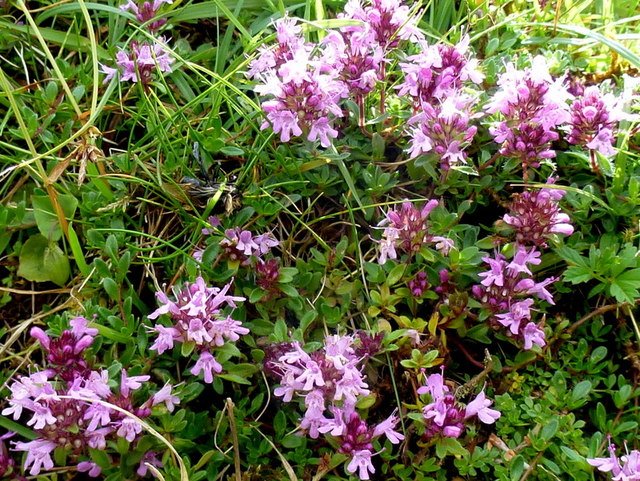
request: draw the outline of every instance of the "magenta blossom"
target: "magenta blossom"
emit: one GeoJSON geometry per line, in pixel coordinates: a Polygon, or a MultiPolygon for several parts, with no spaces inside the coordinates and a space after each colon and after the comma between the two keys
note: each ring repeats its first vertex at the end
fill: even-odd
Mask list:
{"type": "Polygon", "coordinates": [[[102,72],[107,75],[102,83],[107,83],[119,73],[121,82],[131,81],[132,82],[139,82],[146,87],[150,84],[152,72],[156,69],[161,72],[166,73],[172,72],[171,65],[174,60],[162,45],[166,40],[161,37],[152,46],[147,43],[131,42],[129,46],[129,53],[123,50],[118,51],[116,55],[116,64],[118,68],[112,68],[101,64],[102,72]]]}
{"type": "Polygon", "coordinates": [[[640,479],[640,451],[634,450],[627,454],[619,457],[616,456],[614,444],[610,444],[608,448],[610,455],[605,458],[588,458],[586,462],[604,472],[611,473],[613,481],[635,481],[640,479]]]}
{"type": "Polygon", "coordinates": [[[495,326],[503,326],[508,329],[507,336],[523,340],[525,349],[531,349],[533,344],[543,347],[545,343],[545,335],[540,325],[533,324],[531,312],[535,300],[527,296],[535,296],[554,305],[553,297],[545,287],[558,279],[551,277],[539,282],[533,280],[530,266],[540,264],[541,260],[539,251],[534,246],[529,250],[523,246],[518,246],[515,254],[511,262],[507,262],[505,257],[497,252],[494,257],[484,257],[483,261],[488,264],[489,270],[478,274],[482,279],[479,285],[473,286],[472,291],[475,297],[493,314],[491,321],[495,326]]]}
{"type": "Polygon", "coordinates": [[[471,418],[476,417],[485,424],[492,424],[502,415],[499,411],[489,408],[494,402],[486,398],[483,390],[474,399],[465,406],[455,396],[451,391],[450,387],[445,383],[443,374],[434,373],[427,377],[425,385],[418,388],[417,393],[421,395],[427,395],[430,402],[425,405],[422,409],[426,427],[425,436],[429,437],[438,436],[458,438],[466,428],[464,423],[471,418]]]}
{"type": "Polygon", "coordinates": [[[388,210],[386,217],[379,223],[378,227],[384,226],[383,237],[379,242],[379,263],[384,264],[387,259],[398,259],[397,249],[412,256],[427,245],[432,243],[446,255],[454,243],[449,238],[434,236],[430,233],[430,226],[427,221],[430,213],[438,204],[438,200],[430,200],[419,211],[411,202],[404,202],[398,210],[388,210]]]}
{"type": "Polygon", "coordinates": [[[216,287],[207,287],[203,278],[199,276],[193,284],[186,283],[181,291],[174,291],[176,301],[171,299],[163,292],[157,292],[156,295],[162,305],[147,317],[154,320],[167,313],[175,324],[168,328],[158,323],[149,331],[158,335],[150,349],[155,350],[160,354],[173,348],[175,343],[191,344],[200,357],[190,372],[195,375],[202,373],[207,384],[213,382],[213,374],[222,372],[222,367],[216,360],[212,353],[228,341],[235,342],[243,335],[249,334],[249,330],[238,321],[225,314],[224,310],[236,308],[236,302],[242,302],[246,298],[227,294],[231,286],[231,282],[221,289],[216,287]]]}
{"type": "MultiPolygon", "coordinates": [[[[28,376],[18,376],[8,387],[11,395],[7,397],[7,405],[2,411],[2,415],[11,416],[16,420],[28,413],[30,417],[26,421],[37,437],[31,442],[16,442],[14,450],[27,452],[24,467],[34,476],[54,467],[52,452],[58,449],[74,454],[76,460],[90,456],[89,448],[105,450],[108,443],[115,443],[120,437],[132,443],[137,442],[142,432],[142,424],[136,419],[150,416],[152,406],[160,402],[176,404],[180,401],[176,396],[171,396],[171,386],[167,385],[158,393],[140,405],[137,400],[141,388],[148,383],[150,375],[131,375],[125,370],[121,369],[119,387],[114,388],[107,371],[90,370],[82,356],[84,348],[91,342],[99,330],[87,327],[87,320],[81,317],[70,320],[71,329],[63,331],[59,337],[51,338],[40,329],[34,328],[32,333],[46,352],[50,367],[42,371],[34,372],[28,376]],[[118,406],[123,411],[112,409],[111,405],[118,406]],[[64,369],[59,368],[64,360],[64,369]]],[[[95,478],[101,474],[100,467],[90,461],[80,461],[77,465],[77,470],[95,478]]],[[[0,442],[0,459],[3,446],[0,442]]]]}
{"type": "MultiPolygon", "coordinates": [[[[128,1],[119,7],[123,12],[128,10],[135,14],[136,17],[139,22],[144,23],[148,22],[156,16],[163,3],[172,4],[174,0],[154,0],[151,2],[147,0],[139,0],[138,5],[132,0],[126,0],[128,1]]],[[[148,28],[151,33],[156,32],[167,22],[167,18],[161,18],[148,24],[148,28]]]]}
{"type": "Polygon", "coordinates": [[[462,87],[467,83],[480,84],[485,76],[478,69],[478,60],[471,57],[468,52],[470,38],[466,36],[456,45],[452,46],[442,45],[429,45],[425,42],[421,42],[421,52],[408,58],[408,62],[401,63],[400,66],[405,76],[404,82],[397,86],[399,96],[408,95],[413,98],[414,107],[419,110],[426,104],[435,107],[437,103],[450,97],[460,95],[462,87]]]}
{"type": "Polygon", "coordinates": [[[409,40],[415,43],[425,38],[416,25],[418,16],[410,17],[410,7],[401,0],[349,0],[344,7],[344,13],[339,15],[339,18],[354,19],[362,21],[372,33],[375,40],[384,51],[396,47],[400,40],[409,40]]]}
{"type": "Polygon", "coordinates": [[[338,104],[340,100],[348,95],[346,86],[339,78],[340,73],[323,58],[321,50],[314,50],[311,46],[304,43],[295,20],[283,19],[275,23],[278,30],[278,46],[261,50],[258,58],[251,63],[249,75],[260,82],[255,88],[256,93],[267,98],[261,105],[266,117],[261,127],[263,129],[270,127],[280,136],[281,141],[288,142],[293,138],[303,136],[312,143],[319,140],[322,147],[329,147],[338,134],[333,125],[334,120],[345,115],[338,104]]]}
{"type": "MultiPolygon", "coordinates": [[[[503,216],[504,222],[516,230],[516,241],[521,244],[531,244],[541,247],[546,247],[548,238],[556,234],[571,235],[574,229],[570,222],[569,216],[560,210],[558,203],[566,193],[563,189],[543,188],[538,190],[528,191],[515,195],[510,207],[511,213],[503,216]]],[[[552,177],[547,179],[547,184],[554,184],[556,179],[552,177]]]]}
{"type": "Polygon", "coordinates": [[[439,160],[441,170],[448,170],[453,166],[466,164],[467,155],[463,150],[470,144],[478,128],[469,124],[473,115],[470,109],[475,100],[468,96],[452,93],[449,97],[433,104],[423,103],[419,113],[409,120],[411,138],[409,142],[409,156],[414,158],[422,154],[433,153],[439,160]]]}
{"type": "Polygon", "coordinates": [[[556,128],[571,119],[567,102],[572,96],[564,85],[564,78],[554,80],[550,75],[548,66],[544,57],[538,56],[533,59],[531,68],[519,70],[512,64],[508,64],[506,72],[500,75],[498,82],[499,88],[485,109],[489,114],[502,114],[502,120],[489,130],[501,147],[499,151],[504,156],[520,159],[526,181],[529,167],[538,167],[541,162],[556,157],[550,143],[560,138],[556,128]]]}
{"type": "Polygon", "coordinates": [[[591,150],[599,151],[602,155],[610,156],[616,153],[612,145],[615,139],[614,134],[617,123],[625,117],[622,108],[622,102],[611,93],[603,94],[597,86],[592,86],[585,89],[584,94],[573,102],[571,106],[571,119],[569,124],[571,129],[567,139],[570,143],[583,146],[591,150]]]}

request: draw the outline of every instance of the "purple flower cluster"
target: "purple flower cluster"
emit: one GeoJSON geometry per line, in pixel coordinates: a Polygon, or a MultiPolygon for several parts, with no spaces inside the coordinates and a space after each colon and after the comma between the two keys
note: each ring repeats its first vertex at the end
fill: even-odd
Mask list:
{"type": "Polygon", "coordinates": [[[376,42],[385,51],[398,46],[400,40],[408,40],[415,42],[423,40],[424,36],[416,26],[416,16],[411,18],[409,6],[404,4],[403,0],[371,0],[367,1],[357,0],[348,0],[344,8],[344,13],[337,16],[341,18],[361,20],[371,32],[376,42]]]}
{"type": "Polygon", "coordinates": [[[458,44],[453,46],[442,45],[429,45],[425,42],[421,42],[421,52],[407,58],[408,62],[399,63],[404,75],[404,82],[397,86],[399,96],[409,95],[413,98],[414,106],[419,110],[425,103],[434,106],[441,101],[452,96],[459,96],[466,83],[480,84],[485,77],[478,69],[478,59],[470,59],[468,53],[469,37],[465,36],[458,44]]]}
{"type": "Polygon", "coordinates": [[[128,1],[119,7],[123,11],[129,11],[133,12],[140,23],[150,22],[147,26],[150,32],[153,33],[157,32],[167,22],[167,18],[161,18],[152,22],[151,21],[157,14],[163,3],[172,4],[174,0],[153,0],[153,2],[149,2],[148,0],[139,0],[137,5],[133,0],[126,0],[128,1]]]}
{"type": "Polygon", "coordinates": [[[254,89],[258,94],[270,98],[260,104],[267,117],[261,128],[272,127],[283,142],[288,142],[293,137],[303,137],[312,142],[319,140],[322,147],[329,147],[339,133],[334,127],[335,120],[346,115],[339,103],[349,96],[355,98],[363,116],[364,97],[375,88],[377,80],[384,78],[385,54],[402,39],[421,40],[422,36],[411,18],[409,8],[399,0],[374,0],[364,3],[359,0],[350,0],[339,18],[357,20],[362,24],[342,27],[338,30],[331,32],[317,45],[306,43],[301,35],[301,28],[295,20],[287,17],[276,21],[277,45],[260,47],[256,58],[250,63],[247,75],[260,83],[254,89]]]}
{"type": "Polygon", "coordinates": [[[476,126],[470,126],[470,120],[476,116],[471,111],[476,102],[476,97],[463,93],[463,89],[468,83],[479,84],[485,78],[478,69],[477,59],[470,59],[468,53],[469,37],[465,36],[456,46],[429,45],[425,42],[420,42],[421,51],[417,54],[409,57],[407,62],[399,63],[404,75],[404,81],[396,87],[400,96],[410,95],[416,115],[409,120],[409,153],[411,158],[431,152],[437,155],[443,170],[448,170],[453,165],[466,162],[466,155],[463,150],[472,140],[477,130],[476,126]]]}
{"type": "Polygon", "coordinates": [[[556,153],[551,149],[551,142],[558,139],[559,135],[556,130],[559,125],[569,122],[571,118],[567,101],[571,96],[564,84],[564,78],[555,80],[551,77],[546,61],[542,56],[534,57],[531,68],[519,70],[512,64],[508,64],[505,73],[501,74],[498,81],[499,89],[486,107],[487,113],[502,113],[503,120],[489,130],[498,143],[502,144],[499,151],[502,155],[520,160],[526,180],[529,167],[537,168],[543,160],[554,158],[556,153]]]}
{"type": "MultiPolygon", "coordinates": [[[[281,271],[279,258],[266,258],[273,248],[279,246],[279,242],[270,232],[256,235],[248,230],[236,227],[224,230],[224,238],[217,242],[222,248],[223,256],[234,268],[238,265],[248,268],[254,273],[256,285],[265,292],[265,296],[261,298],[263,302],[281,292],[279,285],[281,278],[281,271]]],[[[216,217],[209,217],[210,228],[202,229],[202,233],[206,235],[215,233],[215,229],[220,226],[220,220],[216,217]]],[[[199,249],[192,255],[201,263],[204,249],[199,249]]]]}
{"type": "Polygon", "coordinates": [[[418,298],[421,297],[428,287],[428,283],[427,276],[426,272],[422,271],[417,273],[415,278],[409,281],[408,286],[410,291],[413,296],[418,298]]]}
{"type": "Polygon", "coordinates": [[[331,32],[323,39],[322,44],[325,48],[325,59],[339,74],[340,80],[346,84],[351,95],[360,101],[375,88],[376,82],[381,78],[383,64],[385,60],[383,48],[376,42],[375,36],[369,25],[365,23],[358,27],[343,28],[340,32],[331,32]]]}
{"type": "Polygon", "coordinates": [[[502,415],[499,411],[489,408],[494,402],[486,398],[484,391],[480,392],[473,401],[464,406],[451,392],[450,388],[445,384],[443,374],[434,373],[426,378],[426,384],[417,389],[417,393],[421,395],[428,395],[430,402],[422,408],[426,426],[425,437],[441,436],[457,438],[465,431],[465,422],[475,417],[485,424],[492,424],[502,415]]]}
{"type": "Polygon", "coordinates": [[[373,440],[384,434],[394,445],[405,437],[393,430],[398,420],[394,414],[376,426],[369,426],[354,409],[359,397],[368,395],[370,391],[362,373],[361,361],[367,356],[358,357],[355,337],[334,335],[325,337],[323,349],[310,353],[305,352],[297,341],[287,345],[278,345],[279,357],[278,361],[269,360],[269,370],[279,378],[280,386],[275,389],[274,394],[289,403],[296,397],[303,397],[306,411],[300,421],[300,426],[315,440],[321,434],[333,435],[339,444],[339,452],[347,455],[351,458],[346,470],[352,473],[358,472],[360,478],[366,480],[375,470],[371,462],[373,454],[373,440]]]}
{"type": "Polygon", "coordinates": [[[171,300],[163,291],[157,292],[156,296],[162,305],[147,317],[151,320],[167,313],[174,324],[169,328],[157,323],[150,331],[158,336],[150,349],[161,353],[174,348],[175,342],[185,344],[200,356],[190,372],[196,376],[203,373],[205,383],[213,383],[214,373],[221,373],[223,368],[213,355],[214,351],[224,345],[226,340],[234,342],[250,331],[240,323],[222,311],[228,307],[233,308],[237,307],[235,303],[245,301],[244,297],[228,295],[231,283],[220,289],[216,287],[207,287],[203,278],[199,276],[193,284],[186,283],[182,290],[174,292],[176,300],[171,300]]]}
{"type": "Polygon", "coordinates": [[[598,468],[601,472],[607,472],[612,474],[612,480],[617,481],[636,481],[640,479],[640,451],[633,450],[629,453],[618,458],[616,455],[614,444],[610,444],[608,448],[610,456],[606,458],[588,458],[587,462],[591,465],[598,468]]]}
{"type": "Polygon", "coordinates": [[[411,255],[418,253],[424,246],[436,242],[436,248],[440,250],[446,255],[453,245],[453,240],[443,237],[430,235],[430,227],[427,221],[430,213],[438,204],[438,200],[430,200],[419,211],[411,202],[403,202],[399,210],[390,210],[378,226],[384,226],[383,238],[379,242],[380,253],[378,263],[383,264],[389,259],[397,259],[398,255],[396,249],[411,255]]]}
{"type": "Polygon", "coordinates": [[[261,50],[258,57],[251,62],[249,75],[262,82],[254,88],[259,94],[271,98],[261,103],[266,116],[262,129],[272,126],[275,133],[279,133],[282,141],[287,142],[293,137],[305,136],[309,141],[315,141],[319,139],[322,146],[327,147],[331,145],[331,138],[337,138],[338,132],[332,126],[334,119],[343,116],[343,112],[338,102],[347,95],[346,85],[339,80],[339,72],[325,61],[321,53],[314,50],[312,45],[305,44],[300,34],[301,29],[294,20],[286,18],[276,22],[278,45],[274,48],[261,50]]]}
{"type": "Polygon", "coordinates": [[[233,262],[239,262],[244,265],[249,265],[251,262],[251,258],[259,259],[270,252],[271,248],[279,246],[279,241],[270,233],[255,235],[250,231],[237,227],[225,230],[225,238],[220,243],[225,252],[227,259],[233,262]]]}
{"type": "Polygon", "coordinates": [[[524,340],[524,349],[529,350],[535,343],[542,348],[545,344],[545,335],[543,330],[531,320],[531,313],[534,300],[531,296],[535,296],[549,303],[554,305],[553,297],[546,287],[557,280],[554,276],[535,283],[529,266],[541,264],[540,255],[535,246],[529,250],[523,246],[517,246],[517,250],[511,262],[507,262],[505,257],[499,253],[494,253],[494,258],[484,256],[483,261],[489,265],[489,270],[478,275],[483,278],[480,285],[474,285],[472,291],[475,297],[483,303],[493,314],[492,321],[508,329],[508,336],[524,340]]]}
{"type": "Polygon", "coordinates": [[[352,404],[346,404],[342,407],[329,406],[329,411],[335,416],[320,428],[321,432],[334,436],[340,445],[338,452],[349,456],[350,461],[347,465],[347,471],[354,474],[357,470],[360,480],[369,480],[369,473],[376,473],[371,459],[374,454],[373,441],[383,435],[393,444],[399,444],[405,437],[394,429],[398,421],[397,415],[393,414],[383,421],[374,426],[370,426],[367,422],[363,420],[352,404]]]}
{"type": "Polygon", "coordinates": [[[14,436],[16,432],[9,432],[0,436],[0,479],[22,481],[26,481],[26,479],[15,471],[16,462],[10,455],[4,441],[14,436]]]}
{"type": "MultiPolygon", "coordinates": [[[[570,222],[569,216],[561,211],[558,203],[566,193],[563,189],[543,188],[536,191],[526,191],[521,194],[516,194],[510,205],[511,214],[505,214],[503,218],[505,223],[515,229],[517,244],[531,244],[541,247],[547,247],[547,239],[554,234],[572,235],[574,229],[570,222]]],[[[552,177],[547,179],[547,184],[554,184],[556,179],[552,177]]]]}
{"type": "MultiPolygon", "coordinates": [[[[133,41],[128,45],[128,50],[120,49],[116,55],[116,68],[101,64],[101,72],[106,75],[103,83],[107,83],[118,74],[121,82],[139,82],[146,89],[152,81],[152,74],[155,69],[164,73],[172,73],[171,64],[175,62],[163,45],[166,43],[165,37],[159,37],[151,43],[146,41],[141,42],[133,41]]],[[[131,10],[135,15],[138,21],[142,23],[148,22],[154,18],[163,3],[173,4],[173,0],[154,0],[150,2],[146,0],[138,0],[138,5],[132,0],[128,0],[119,8],[123,11],[131,10]]],[[[167,18],[161,18],[148,24],[148,29],[152,34],[157,32],[166,22],[167,18]]]]}
{"type": "Polygon", "coordinates": [[[475,101],[471,96],[453,94],[445,99],[432,104],[424,102],[420,111],[409,120],[409,154],[412,159],[422,154],[433,152],[439,158],[441,170],[448,171],[452,166],[466,163],[467,155],[464,149],[470,144],[477,131],[477,127],[468,124],[474,115],[470,110],[475,101]]]}
{"type": "Polygon", "coordinates": [[[121,49],[116,55],[116,64],[118,68],[109,67],[105,65],[101,65],[102,71],[106,76],[103,83],[107,83],[119,73],[121,82],[129,81],[134,82],[140,82],[143,86],[148,86],[152,79],[152,73],[156,67],[160,72],[171,72],[171,64],[175,61],[164,48],[161,44],[165,42],[164,38],[160,37],[159,42],[152,45],[146,42],[139,43],[134,41],[129,44],[129,53],[121,49]]]}
{"type": "Polygon", "coordinates": [[[91,461],[79,461],[83,457],[87,457],[89,448],[105,450],[108,441],[123,438],[130,442],[137,441],[143,429],[137,420],[111,408],[110,403],[139,418],[149,417],[153,406],[164,403],[170,412],[180,400],[171,393],[172,387],[168,384],[141,405],[136,407],[133,394],[151,377],[147,375],[130,376],[122,369],[119,388],[115,393],[110,386],[108,373],[103,370],[91,370],[82,356],[84,351],[92,342],[98,331],[89,327],[85,318],[77,317],[71,321],[72,329],[64,331],[59,338],[52,339],[39,328],[33,328],[30,334],[40,342],[50,364],[48,369],[17,378],[9,387],[11,394],[7,401],[9,406],[2,411],[2,415],[12,415],[16,421],[26,412],[31,414],[27,423],[38,436],[35,440],[28,442],[16,442],[14,450],[27,452],[25,467],[33,475],[39,474],[42,469],[51,469],[55,465],[51,456],[55,449],[59,447],[72,454],[79,462],[77,469],[94,477],[100,474],[101,468],[91,461]]]}
{"type": "Polygon", "coordinates": [[[603,94],[597,86],[591,86],[586,89],[581,97],[575,99],[571,106],[570,132],[566,140],[572,144],[584,146],[591,150],[595,150],[606,156],[612,156],[615,152],[612,146],[614,139],[614,130],[618,121],[624,118],[619,101],[612,93],[603,94]]]}
{"type": "Polygon", "coordinates": [[[304,395],[307,409],[302,420],[302,427],[307,430],[312,438],[318,438],[318,428],[327,422],[323,414],[328,403],[343,402],[349,404],[355,404],[359,396],[367,396],[370,392],[359,365],[360,359],[355,356],[353,336],[326,336],[323,348],[310,354],[304,351],[298,342],[293,342],[290,350],[281,356],[274,366],[279,369],[280,385],[273,393],[277,396],[282,397],[284,402],[290,402],[294,395],[304,395]]]}

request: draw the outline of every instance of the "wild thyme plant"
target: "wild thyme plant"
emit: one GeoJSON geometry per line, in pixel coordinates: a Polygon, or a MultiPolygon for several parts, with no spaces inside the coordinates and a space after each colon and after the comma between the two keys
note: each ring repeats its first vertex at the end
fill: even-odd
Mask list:
{"type": "Polygon", "coordinates": [[[86,476],[112,481],[153,477],[196,481],[223,477],[315,480],[372,479],[443,481],[451,479],[616,481],[637,479],[637,424],[640,273],[638,234],[640,183],[637,77],[640,59],[633,35],[637,27],[634,4],[538,2],[408,2],[400,0],[281,2],[123,1],[104,4],[0,1],[0,104],[3,108],[0,124],[0,315],[0,477],[23,481],[27,476],[67,478],[86,476]]]}

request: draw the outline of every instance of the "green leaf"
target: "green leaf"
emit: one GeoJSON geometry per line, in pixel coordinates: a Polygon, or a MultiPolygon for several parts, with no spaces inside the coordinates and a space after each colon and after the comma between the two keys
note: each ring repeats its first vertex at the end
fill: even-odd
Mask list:
{"type": "Polygon", "coordinates": [[[249,303],[254,304],[258,302],[265,296],[266,292],[262,288],[256,287],[250,293],[248,297],[249,303]]]}
{"type": "MultiPolygon", "coordinates": [[[[51,43],[58,45],[63,45],[70,51],[78,51],[91,52],[91,43],[88,38],[68,31],[57,30],[53,28],[39,26],[38,30],[44,39],[51,43]]],[[[31,27],[22,23],[8,21],[4,19],[0,19],[0,31],[12,31],[27,35],[35,36],[31,27]]],[[[100,60],[111,60],[111,56],[102,46],[96,46],[98,56],[100,60]]]]}
{"type": "MultiPolygon", "coordinates": [[[[52,241],[58,241],[62,236],[62,231],[59,224],[59,220],[49,196],[45,195],[32,195],[33,212],[39,231],[46,237],[52,241]]],[[[72,219],[79,202],[74,196],[67,194],[58,194],[57,199],[67,219],[72,219]]]]}
{"type": "Polygon", "coordinates": [[[302,332],[306,331],[306,330],[309,326],[316,318],[318,314],[316,310],[310,310],[304,314],[300,320],[300,328],[302,332]]]}
{"type": "Polygon", "coordinates": [[[237,375],[231,374],[217,374],[217,377],[233,382],[238,384],[251,385],[252,383],[246,379],[237,375]]]}
{"type": "Polygon", "coordinates": [[[289,336],[288,335],[288,328],[283,318],[281,318],[276,321],[275,325],[274,334],[277,341],[282,342],[287,341],[289,336]]]}
{"type": "Polygon", "coordinates": [[[436,443],[436,455],[440,458],[442,458],[449,454],[456,456],[464,456],[470,454],[460,443],[457,439],[453,438],[440,438],[436,443]]]}
{"type": "Polygon", "coordinates": [[[638,425],[638,423],[634,421],[624,421],[614,428],[614,430],[613,435],[616,436],[624,432],[626,432],[631,431],[636,429],[638,425]]]}
{"type": "Polygon", "coordinates": [[[594,277],[592,269],[588,267],[578,266],[571,266],[565,271],[563,276],[564,280],[572,283],[573,284],[577,284],[586,282],[590,280],[594,277]]]}
{"type": "Polygon", "coordinates": [[[304,441],[304,439],[302,436],[298,436],[294,434],[293,434],[286,436],[282,439],[281,443],[283,447],[290,449],[296,448],[302,445],[304,441]]]}
{"type": "Polygon", "coordinates": [[[377,400],[377,396],[374,394],[369,394],[369,395],[362,397],[359,398],[355,406],[359,409],[367,409],[373,406],[377,400]]]}
{"type": "Polygon", "coordinates": [[[633,304],[636,298],[640,297],[638,291],[639,284],[635,281],[624,280],[624,279],[617,278],[610,284],[609,289],[610,294],[615,297],[618,302],[628,302],[633,304]]]}
{"type": "Polygon", "coordinates": [[[577,407],[575,403],[581,404],[586,398],[591,391],[592,387],[592,382],[585,380],[578,383],[574,388],[571,394],[570,401],[572,407],[577,407]]]}
{"type": "Polygon", "coordinates": [[[112,464],[108,456],[104,450],[88,448],[92,461],[102,468],[105,469],[111,468],[112,464]]]}
{"type": "Polygon", "coordinates": [[[640,268],[636,269],[628,270],[617,276],[616,281],[624,281],[633,282],[640,287],[640,268]]]}
{"type": "Polygon", "coordinates": [[[549,441],[556,433],[559,427],[559,423],[558,418],[555,416],[545,424],[542,428],[540,432],[540,436],[545,442],[545,443],[549,441]]]}
{"type": "Polygon", "coordinates": [[[249,363],[240,363],[236,364],[228,363],[227,370],[228,374],[236,375],[245,379],[256,373],[259,369],[257,365],[249,363]]]}
{"type": "Polygon", "coordinates": [[[555,250],[560,256],[568,263],[573,265],[586,267],[588,264],[587,260],[582,256],[575,250],[565,246],[555,250]]]}
{"type": "Polygon", "coordinates": [[[36,439],[39,435],[30,429],[4,416],[0,416],[0,426],[9,431],[14,431],[24,438],[31,440],[36,439]]]}
{"type": "Polygon", "coordinates": [[[118,285],[111,277],[107,277],[102,280],[103,287],[105,291],[109,296],[113,300],[119,300],[119,290],[118,285]]]}
{"type": "Polygon", "coordinates": [[[510,479],[513,481],[519,481],[524,471],[524,467],[525,461],[523,455],[518,455],[513,458],[510,469],[510,479]]]}
{"type": "Polygon", "coordinates": [[[55,242],[50,243],[42,234],[35,234],[26,241],[21,250],[19,258],[19,266],[17,274],[22,277],[30,281],[39,282],[45,282],[50,281],[60,286],[64,285],[69,277],[70,273],[70,265],[69,260],[60,248],[55,242]]]}
{"type": "Polygon", "coordinates": [[[607,416],[605,407],[601,402],[597,402],[596,410],[595,423],[597,428],[602,431],[605,431],[606,427],[607,416]]]}
{"type": "Polygon", "coordinates": [[[189,341],[182,343],[181,350],[181,355],[184,357],[188,357],[193,351],[195,347],[195,342],[193,341],[189,341]]]}
{"type": "Polygon", "coordinates": [[[400,264],[395,266],[394,266],[388,275],[385,284],[390,287],[396,284],[402,277],[406,268],[406,264],[400,264]]]}
{"type": "Polygon", "coordinates": [[[287,421],[286,416],[282,410],[278,410],[275,416],[273,422],[273,426],[277,437],[278,436],[282,436],[285,432],[287,421]]]}
{"type": "MultiPolygon", "coordinates": [[[[76,263],[79,269],[83,276],[88,277],[91,271],[87,263],[80,243],[76,233],[72,226],[71,222],[68,227],[68,237],[71,250],[76,263]]],[[[0,249],[0,253],[3,251],[0,249]]]]}

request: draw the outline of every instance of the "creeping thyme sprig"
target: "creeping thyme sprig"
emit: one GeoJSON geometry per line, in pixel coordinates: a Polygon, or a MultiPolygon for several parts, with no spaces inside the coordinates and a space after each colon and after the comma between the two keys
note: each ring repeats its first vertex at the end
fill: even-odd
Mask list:
{"type": "Polygon", "coordinates": [[[246,298],[227,294],[231,287],[231,282],[222,288],[208,287],[202,277],[198,277],[194,283],[185,283],[182,289],[174,292],[175,300],[170,299],[163,291],[156,292],[156,296],[162,305],[147,317],[152,320],[167,314],[174,324],[167,327],[158,323],[149,331],[157,336],[151,348],[161,354],[174,348],[175,343],[186,344],[188,352],[195,351],[198,356],[196,363],[190,371],[194,375],[203,374],[205,383],[213,383],[214,373],[221,373],[223,368],[214,355],[215,351],[227,341],[235,342],[243,335],[248,334],[249,330],[242,326],[241,322],[224,313],[224,308],[236,308],[236,302],[242,302],[246,298]]]}
{"type": "Polygon", "coordinates": [[[137,402],[135,392],[151,379],[149,375],[130,376],[125,369],[121,369],[119,388],[115,390],[110,386],[108,371],[92,369],[86,360],[85,351],[92,343],[99,330],[89,327],[86,318],[76,317],[71,322],[72,329],[63,331],[60,337],[52,339],[40,328],[34,327],[30,334],[39,341],[50,367],[26,376],[18,376],[9,387],[11,394],[8,399],[9,406],[2,410],[2,415],[12,415],[15,421],[28,412],[31,418],[26,423],[37,434],[37,438],[28,442],[15,442],[14,450],[27,452],[24,467],[32,475],[38,475],[42,469],[53,469],[52,452],[59,447],[70,454],[77,463],[77,470],[95,477],[101,473],[101,468],[95,462],[87,460],[90,449],[106,450],[108,442],[121,438],[131,443],[139,440],[143,428],[137,420],[111,408],[110,403],[139,418],[149,417],[153,406],[164,403],[170,412],[181,401],[172,392],[172,386],[168,384],[141,404],[137,402]]]}
{"type": "Polygon", "coordinates": [[[542,348],[545,344],[545,334],[540,325],[533,322],[531,313],[535,300],[531,296],[535,296],[553,305],[553,297],[546,287],[558,279],[554,277],[550,277],[540,282],[534,280],[529,266],[541,264],[540,253],[535,247],[528,249],[523,246],[518,246],[512,261],[508,262],[503,254],[495,252],[493,257],[485,256],[482,260],[489,266],[489,270],[479,274],[483,279],[479,285],[474,285],[472,289],[473,294],[492,314],[492,321],[496,324],[508,328],[508,336],[524,341],[524,349],[529,350],[535,343],[542,348]]]}
{"type": "Polygon", "coordinates": [[[493,405],[493,400],[487,399],[483,389],[472,401],[465,405],[452,393],[450,388],[445,382],[443,373],[435,373],[426,377],[424,385],[418,388],[417,394],[426,396],[429,402],[422,407],[422,411],[426,425],[425,437],[439,436],[457,438],[466,430],[466,422],[476,417],[485,424],[493,424],[502,414],[498,411],[489,407],[493,405]]]}
{"type": "Polygon", "coordinates": [[[323,348],[311,353],[305,352],[298,342],[275,345],[264,366],[279,379],[280,385],[273,393],[287,403],[299,398],[304,398],[305,412],[299,424],[314,440],[322,434],[333,437],[339,445],[338,452],[348,456],[347,472],[357,473],[361,480],[369,480],[369,473],[376,472],[371,460],[374,453],[372,442],[384,434],[393,444],[399,443],[405,437],[394,430],[399,418],[393,414],[374,427],[362,419],[355,407],[359,398],[371,393],[363,373],[363,361],[379,350],[381,338],[359,333],[356,337],[334,335],[325,337],[323,348]],[[356,346],[356,339],[361,344],[356,346]],[[276,352],[279,359],[274,359],[276,352]]]}

